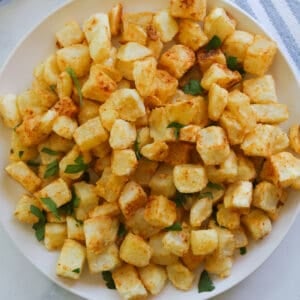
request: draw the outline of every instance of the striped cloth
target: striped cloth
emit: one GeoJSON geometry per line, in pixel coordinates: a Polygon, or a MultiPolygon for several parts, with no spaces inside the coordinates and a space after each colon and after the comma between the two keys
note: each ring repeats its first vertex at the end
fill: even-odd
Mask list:
{"type": "Polygon", "coordinates": [[[296,74],[299,81],[300,81],[300,0],[230,0],[240,7],[257,20],[258,20],[259,24],[263,24],[266,29],[281,46],[286,55],[287,55],[292,63],[291,64],[296,74]]]}

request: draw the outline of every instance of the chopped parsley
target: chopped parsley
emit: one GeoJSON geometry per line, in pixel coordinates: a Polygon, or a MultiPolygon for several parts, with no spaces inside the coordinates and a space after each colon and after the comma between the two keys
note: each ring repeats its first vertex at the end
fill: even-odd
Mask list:
{"type": "Polygon", "coordinates": [[[222,185],[210,182],[208,182],[207,187],[208,188],[218,190],[224,190],[224,187],[222,185]]]}
{"type": "Polygon", "coordinates": [[[24,151],[19,151],[18,155],[20,159],[23,157],[24,153],[24,151]]]}
{"type": "Polygon", "coordinates": [[[77,269],[73,269],[72,272],[75,273],[79,274],[81,270],[80,268],[75,268],[77,269]]]}
{"type": "Polygon", "coordinates": [[[56,94],[56,86],[57,85],[53,84],[49,86],[50,90],[54,93],[56,94]]]}
{"type": "Polygon", "coordinates": [[[242,75],[246,74],[245,73],[245,72],[241,64],[238,62],[237,57],[231,56],[226,56],[226,63],[228,68],[233,71],[237,71],[242,75]]]}
{"type": "Polygon", "coordinates": [[[46,198],[41,198],[42,203],[44,203],[47,207],[51,213],[53,213],[54,216],[59,220],[60,220],[60,218],[56,203],[49,197],[44,197],[46,198]]]}
{"type": "Polygon", "coordinates": [[[245,255],[247,252],[247,248],[246,247],[242,247],[238,250],[240,250],[240,255],[245,255]]]}
{"type": "Polygon", "coordinates": [[[27,163],[28,166],[33,167],[39,167],[40,166],[40,162],[32,160],[28,160],[27,163]]]}
{"type": "Polygon", "coordinates": [[[120,223],[119,226],[117,234],[119,238],[120,237],[121,238],[125,236],[127,232],[125,225],[122,223],[120,223]]]}
{"type": "Polygon", "coordinates": [[[89,167],[89,165],[85,163],[82,156],[81,155],[77,157],[74,162],[75,162],[75,164],[67,165],[66,170],[65,168],[65,173],[70,174],[75,174],[77,173],[86,171],[89,167]]]}
{"type": "Polygon", "coordinates": [[[74,84],[76,88],[79,97],[79,101],[81,107],[83,103],[83,97],[81,89],[81,86],[78,78],[75,72],[71,67],[67,67],[66,70],[66,71],[70,76],[71,77],[74,84]]]}
{"type": "Polygon", "coordinates": [[[59,165],[58,160],[54,160],[54,161],[48,164],[46,170],[44,174],[44,179],[46,179],[56,175],[58,173],[59,169],[59,165]]]}
{"type": "Polygon", "coordinates": [[[180,223],[176,222],[170,226],[165,228],[166,231],[182,231],[182,228],[180,223]]]}
{"type": "Polygon", "coordinates": [[[186,201],[186,194],[181,193],[178,191],[176,191],[176,195],[175,196],[173,200],[172,198],[173,203],[174,201],[177,207],[183,207],[186,201]]]}
{"type": "Polygon", "coordinates": [[[44,238],[45,234],[45,230],[46,218],[44,213],[37,207],[33,205],[31,205],[30,208],[30,212],[34,215],[40,220],[31,227],[35,230],[35,235],[38,241],[42,241],[44,238]]]}
{"type": "Polygon", "coordinates": [[[211,40],[210,40],[206,46],[206,50],[207,52],[212,50],[216,50],[216,49],[220,48],[220,47],[222,43],[221,39],[216,35],[214,35],[211,40]]]}
{"type": "Polygon", "coordinates": [[[185,127],[186,126],[182,124],[177,122],[172,122],[166,127],[168,128],[172,128],[174,129],[174,133],[177,140],[179,139],[180,132],[181,128],[185,127]]]}
{"type": "Polygon", "coordinates": [[[41,152],[45,153],[52,156],[55,156],[59,154],[58,152],[46,147],[45,147],[43,148],[42,148],[41,152]]]}
{"type": "MultiPolygon", "coordinates": [[[[80,198],[76,195],[74,188],[71,189],[72,193],[72,197],[70,201],[64,205],[58,208],[59,215],[65,214],[70,216],[74,215],[74,209],[78,207],[79,207],[80,202],[80,198]]],[[[80,221],[78,220],[77,220],[78,222],[80,221]]]]}
{"type": "Polygon", "coordinates": [[[134,144],[134,149],[137,160],[140,160],[142,157],[142,155],[140,151],[140,144],[138,140],[138,136],[137,136],[135,141],[134,144]]]}
{"type": "Polygon", "coordinates": [[[198,293],[205,292],[209,292],[214,290],[215,288],[213,282],[209,276],[208,272],[205,270],[201,273],[200,278],[198,284],[198,293]]]}
{"type": "Polygon", "coordinates": [[[103,271],[102,273],[102,277],[105,282],[108,289],[116,289],[116,287],[114,281],[112,277],[112,273],[109,271],[103,271]]]}
{"type": "Polygon", "coordinates": [[[192,79],[185,85],[184,84],[183,90],[185,94],[188,94],[196,96],[198,95],[202,95],[204,94],[204,90],[200,84],[200,82],[198,80],[192,79]]]}

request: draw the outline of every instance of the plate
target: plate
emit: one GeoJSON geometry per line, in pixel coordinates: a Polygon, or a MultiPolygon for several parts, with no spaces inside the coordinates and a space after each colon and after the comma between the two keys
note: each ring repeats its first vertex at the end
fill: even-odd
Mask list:
{"type": "MultiPolygon", "coordinates": [[[[31,84],[33,68],[55,50],[54,34],[65,22],[75,19],[80,22],[96,12],[107,12],[116,1],[87,0],[83,1],[77,0],[63,6],[46,18],[31,32],[24,38],[11,55],[0,74],[0,95],[7,93],[19,93],[24,90],[31,84]]],[[[55,275],[55,265],[58,256],[58,252],[48,252],[41,244],[37,242],[30,226],[25,226],[19,223],[13,218],[12,213],[23,190],[4,173],[6,172],[0,171],[0,194],[1,202],[0,219],[3,226],[16,245],[29,261],[54,282],[75,294],[91,300],[106,299],[120,299],[115,291],[108,290],[103,283],[100,275],[89,275],[86,267],[80,280],[75,282],[59,278],[55,275]]],[[[234,286],[253,272],[270,256],[285,236],[293,223],[300,209],[300,204],[297,200],[297,192],[291,192],[287,203],[283,208],[282,213],[278,221],[274,223],[272,233],[261,241],[250,246],[246,256],[237,257],[232,270],[232,275],[224,280],[214,279],[216,289],[209,293],[198,294],[196,286],[188,292],[181,292],[168,285],[156,299],[167,299],[177,300],[187,297],[200,300],[215,296],[234,286]]],[[[300,108],[297,104],[300,91],[299,83],[293,73],[291,68],[280,48],[270,72],[275,77],[278,97],[282,103],[286,103],[289,107],[290,115],[289,121],[283,124],[283,128],[287,129],[290,124],[299,122],[300,108]]],[[[233,17],[238,21],[238,28],[255,33],[261,33],[268,35],[250,16],[234,5],[226,1],[216,0],[209,0],[209,7],[220,6],[228,10],[233,17]]],[[[168,0],[154,0],[150,1],[130,0],[122,0],[126,11],[154,11],[168,7],[168,0]]],[[[0,124],[0,169],[4,170],[8,162],[10,132],[0,124]]]]}

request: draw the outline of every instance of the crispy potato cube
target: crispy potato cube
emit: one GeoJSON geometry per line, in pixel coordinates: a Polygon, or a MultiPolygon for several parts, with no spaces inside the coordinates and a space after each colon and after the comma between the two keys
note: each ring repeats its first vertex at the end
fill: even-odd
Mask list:
{"type": "Polygon", "coordinates": [[[208,99],[208,115],[210,119],[214,121],[218,121],[227,105],[228,101],[228,91],[217,84],[213,83],[210,88],[209,90],[208,99]]]}
{"type": "Polygon", "coordinates": [[[290,146],[292,150],[299,154],[300,152],[300,142],[299,129],[299,125],[295,124],[291,126],[289,130],[289,136],[290,146]]]}
{"type": "Polygon", "coordinates": [[[203,198],[201,199],[197,199],[193,204],[190,211],[190,225],[194,227],[200,227],[204,220],[205,221],[212,213],[212,203],[211,199],[207,198],[203,198]]]}
{"type": "Polygon", "coordinates": [[[205,165],[217,165],[222,163],[226,160],[230,153],[230,149],[226,134],[222,127],[216,126],[210,126],[200,130],[198,137],[197,144],[197,150],[201,157],[205,165]]]}
{"type": "Polygon", "coordinates": [[[230,16],[227,13],[223,8],[219,7],[218,7],[211,10],[204,20],[204,32],[210,40],[213,36],[217,36],[223,41],[230,35],[235,31],[236,23],[236,21],[230,16]]]}
{"type": "Polygon", "coordinates": [[[150,144],[148,144],[142,147],[140,151],[142,155],[146,158],[150,160],[160,161],[164,161],[168,154],[169,147],[168,146],[165,142],[157,141],[150,144]]]}
{"type": "Polygon", "coordinates": [[[216,184],[220,187],[217,188],[213,185],[216,185],[212,182],[211,182],[200,192],[203,193],[209,193],[210,202],[211,201],[213,205],[219,202],[223,197],[225,192],[225,188],[224,188],[223,184],[216,184]]]}
{"type": "Polygon", "coordinates": [[[274,79],[273,79],[272,75],[266,75],[256,78],[250,79],[243,81],[243,92],[247,94],[250,98],[252,103],[262,104],[277,103],[277,100],[278,101],[276,92],[274,79]]]}
{"type": "Polygon", "coordinates": [[[106,201],[111,202],[115,202],[118,198],[123,187],[127,181],[128,180],[126,176],[118,176],[113,174],[110,167],[106,167],[103,172],[101,178],[97,181],[96,186],[96,190],[99,196],[105,199],[106,201]]]}
{"type": "Polygon", "coordinates": [[[233,264],[233,260],[231,257],[219,255],[218,252],[215,252],[205,258],[205,263],[204,267],[206,271],[212,274],[218,275],[221,278],[225,278],[229,276],[231,272],[231,269],[233,264]]]}
{"type": "Polygon", "coordinates": [[[96,274],[101,272],[106,271],[112,270],[120,266],[121,262],[119,256],[119,250],[116,244],[111,244],[111,245],[107,247],[103,253],[99,254],[95,254],[94,252],[87,249],[87,260],[90,272],[93,274],[96,274]]]}
{"type": "Polygon", "coordinates": [[[246,54],[246,52],[249,46],[253,43],[254,37],[251,33],[245,31],[235,30],[234,32],[227,37],[223,43],[222,48],[223,52],[228,56],[232,56],[237,58],[238,62],[243,62],[246,54]]]}
{"type": "Polygon", "coordinates": [[[161,41],[165,43],[170,42],[178,32],[178,25],[176,21],[172,16],[168,10],[164,10],[157,12],[154,16],[153,20],[153,24],[155,28],[159,34],[161,41]]]}
{"type": "Polygon", "coordinates": [[[57,64],[56,56],[54,55],[50,55],[46,60],[44,64],[43,77],[44,81],[49,85],[57,85],[58,78],[60,73],[60,71],[57,64]]]}
{"type": "Polygon", "coordinates": [[[148,203],[146,205],[144,215],[145,220],[151,225],[158,227],[167,227],[172,225],[176,219],[176,204],[165,197],[161,195],[157,196],[153,195],[154,196],[150,196],[148,203]]]}
{"type": "Polygon", "coordinates": [[[117,217],[118,216],[121,214],[121,211],[117,202],[111,202],[113,203],[108,202],[104,202],[104,203],[98,206],[97,206],[89,212],[89,217],[92,218],[99,216],[117,217]]]}
{"type": "Polygon", "coordinates": [[[143,284],[138,275],[138,273],[136,269],[131,265],[126,264],[112,272],[112,276],[118,292],[123,299],[127,300],[131,300],[144,298],[147,296],[147,292],[143,284]]]}
{"type": "Polygon", "coordinates": [[[111,97],[107,99],[106,102],[99,107],[99,112],[100,118],[104,128],[109,131],[111,131],[112,128],[115,121],[118,119],[119,115],[115,107],[115,105],[112,97],[111,97]]]}
{"type": "Polygon", "coordinates": [[[143,240],[140,236],[132,234],[133,233],[128,233],[122,243],[120,247],[120,258],[124,261],[132,265],[139,267],[144,267],[148,265],[152,254],[152,250],[148,243],[143,240]]]}
{"type": "Polygon", "coordinates": [[[45,236],[44,241],[45,247],[49,250],[54,250],[59,249],[63,246],[64,242],[67,237],[67,228],[66,224],[47,223],[45,226],[45,236]]]}
{"type": "Polygon", "coordinates": [[[170,7],[170,11],[172,16],[177,18],[190,19],[197,21],[203,21],[206,14],[206,0],[195,0],[189,1],[175,0],[171,0],[170,7]]]}
{"type": "Polygon", "coordinates": [[[62,215],[61,213],[59,220],[56,215],[51,212],[46,212],[46,219],[48,223],[66,224],[64,223],[66,223],[66,216],[64,212],[62,212],[62,215]]]}
{"type": "MultiPolygon", "coordinates": [[[[82,104],[80,108],[78,116],[78,120],[80,125],[84,124],[85,122],[96,117],[97,116],[99,116],[99,107],[100,107],[99,103],[94,101],[90,101],[85,99],[82,104]]],[[[104,125],[102,118],[101,119],[104,125]]],[[[103,106],[102,104],[101,107],[103,106]]]]}
{"type": "Polygon", "coordinates": [[[137,24],[132,23],[127,20],[126,19],[126,14],[125,17],[121,18],[123,19],[123,30],[121,40],[122,43],[131,42],[136,42],[142,45],[146,45],[147,39],[147,34],[145,29],[141,26],[137,24]]]}
{"type": "MultiPolygon", "coordinates": [[[[53,109],[57,112],[58,116],[65,116],[73,119],[77,117],[78,112],[78,108],[75,104],[73,100],[68,96],[63,96],[61,97],[60,97],[59,101],[55,103],[53,109]]],[[[62,74],[66,74],[69,76],[67,72],[60,73],[62,74]]]]}
{"type": "Polygon", "coordinates": [[[226,66],[226,58],[223,52],[219,49],[215,49],[208,51],[207,52],[205,48],[204,49],[200,49],[197,53],[197,61],[199,66],[202,73],[204,73],[215,63],[217,63],[226,66]]]}
{"type": "Polygon", "coordinates": [[[174,183],[176,187],[177,190],[182,193],[195,193],[200,191],[206,186],[208,181],[204,167],[200,165],[186,164],[182,164],[184,165],[178,165],[174,167],[173,175],[174,179],[174,183]]]}
{"type": "Polygon", "coordinates": [[[262,238],[271,232],[272,228],[272,225],[270,220],[266,214],[262,211],[258,209],[254,209],[248,214],[244,216],[242,216],[241,220],[243,224],[246,228],[254,240],[258,240],[262,238]]]}
{"type": "Polygon", "coordinates": [[[72,279],[79,279],[83,268],[86,256],[86,251],[85,247],[78,242],[70,239],[66,239],[63,245],[56,267],[56,275],[72,279]]]}
{"type": "Polygon", "coordinates": [[[86,151],[91,149],[99,145],[103,142],[104,142],[108,139],[108,135],[106,130],[104,129],[101,121],[99,117],[95,117],[95,118],[89,120],[76,129],[74,135],[74,139],[76,143],[79,147],[81,151],[86,151]]]}
{"type": "Polygon", "coordinates": [[[252,182],[246,181],[237,181],[237,182],[230,184],[225,192],[224,199],[224,206],[225,208],[229,208],[235,210],[242,210],[249,209],[252,201],[252,195],[253,189],[252,182]]]}
{"type": "Polygon", "coordinates": [[[230,230],[238,229],[240,226],[240,214],[228,208],[225,208],[224,205],[220,205],[218,206],[217,217],[217,221],[220,226],[228,228],[230,230]]]}
{"type": "Polygon", "coordinates": [[[235,248],[238,249],[242,247],[246,247],[248,244],[248,238],[246,234],[244,229],[241,227],[239,228],[230,230],[233,235],[234,238],[235,248]]]}
{"type": "Polygon", "coordinates": [[[107,247],[116,241],[119,224],[119,221],[106,216],[99,216],[94,218],[85,220],[83,225],[87,249],[92,252],[96,254],[100,254],[104,252],[107,247]]]}
{"type": "Polygon", "coordinates": [[[275,103],[270,103],[266,104],[252,104],[251,107],[255,115],[256,119],[258,123],[277,124],[281,123],[287,120],[289,116],[288,108],[287,105],[283,104],[275,103]]]}
{"type": "Polygon", "coordinates": [[[33,214],[32,214],[30,210],[31,206],[34,206],[42,210],[42,207],[38,199],[29,195],[25,194],[20,198],[20,199],[17,204],[14,212],[14,216],[21,222],[24,223],[33,224],[37,223],[39,219],[33,214]]]}
{"type": "Polygon", "coordinates": [[[189,251],[183,255],[181,259],[182,259],[183,264],[187,267],[192,271],[194,271],[198,269],[202,263],[204,259],[204,256],[200,255],[194,255],[190,247],[189,250],[189,251]]]}
{"type": "Polygon", "coordinates": [[[63,27],[55,34],[57,41],[60,47],[66,47],[71,46],[77,44],[81,44],[84,39],[84,35],[79,25],[76,21],[70,21],[66,23],[65,23],[63,27]]]}
{"type": "Polygon", "coordinates": [[[54,122],[53,127],[53,131],[58,135],[64,138],[68,139],[72,139],[74,133],[78,126],[76,120],[69,118],[71,117],[63,116],[59,116],[54,122]]]}
{"type": "Polygon", "coordinates": [[[196,143],[199,133],[201,129],[201,127],[197,125],[187,125],[180,129],[179,138],[180,141],[192,143],[196,143]]]}
{"type": "Polygon", "coordinates": [[[253,43],[248,47],[246,53],[244,61],[244,70],[248,73],[260,76],[264,75],[267,71],[271,65],[274,59],[275,55],[277,51],[277,46],[275,42],[263,36],[259,35],[255,35],[253,43]]]}
{"type": "Polygon", "coordinates": [[[125,149],[121,150],[114,150],[112,154],[112,159],[111,163],[112,173],[118,176],[120,176],[129,175],[133,173],[137,165],[137,159],[134,151],[130,149],[125,149]]]}
{"type": "Polygon", "coordinates": [[[163,246],[172,253],[180,257],[187,253],[189,249],[190,239],[190,235],[188,230],[184,230],[180,231],[168,231],[164,236],[162,240],[163,246]]]}
{"type": "Polygon", "coordinates": [[[42,198],[49,198],[55,203],[57,208],[61,207],[62,206],[70,201],[72,197],[71,192],[66,182],[61,178],[58,179],[54,181],[53,181],[49,184],[39,191],[35,193],[35,196],[41,200],[43,208],[45,211],[49,212],[50,210],[47,205],[43,202],[42,198]]]}
{"type": "Polygon", "coordinates": [[[112,150],[109,144],[108,140],[104,142],[92,149],[92,155],[98,158],[103,158],[110,154],[112,150]]]}
{"type": "Polygon", "coordinates": [[[157,265],[151,264],[147,266],[139,269],[139,275],[143,283],[146,288],[152,295],[156,295],[159,294],[166,284],[167,279],[167,275],[165,269],[162,267],[157,265]]]}
{"type": "Polygon", "coordinates": [[[256,176],[256,172],[255,167],[251,159],[248,158],[241,154],[238,154],[237,156],[238,168],[238,173],[236,177],[236,180],[239,181],[249,181],[253,180],[256,176]]]}
{"type": "Polygon", "coordinates": [[[21,115],[20,115],[17,103],[17,99],[16,95],[12,94],[8,94],[0,98],[0,116],[2,117],[4,125],[10,128],[14,128],[21,123],[21,115]]]}
{"type": "Polygon", "coordinates": [[[42,182],[40,178],[24,163],[24,162],[20,161],[18,162],[14,162],[8,165],[5,169],[8,174],[9,175],[15,180],[19,183],[27,190],[30,192],[35,192],[40,186],[42,182]]]}
{"type": "Polygon", "coordinates": [[[224,65],[217,63],[213,63],[209,68],[204,74],[201,81],[201,86],[205,89],[209,91],[213,83],[215,83],[222,87],[227,89],[231,87],[240,82],[242,78],[239,72],[237,71],[232,71],[229,69],[224,65]]]}
{"type": "Polygon", "coordinates": [[[167,71],[173,76],[178,79],[178,78],[182,77],[187,70],[194,65],[195,61],[195,55],[193,51],[189,48],[183,45],[177,44],[168,49],[168,50],[161,55],[159,62],[159,66],[167,71]]]}
{"type": "Polygon", "coordinates": [[[190,163],[191,159],[191,154],[194,149],[194,148],[191,144],[180,142],[176,142],[178,143],[170,143],[168,144],[169,148],[168,156],[165,158],[164,162],[170,165],[175,166],[177,165],[190,163]]]}
{"type": "Polygon", "coordinates": [[[80,241],[85,241],[85,238],[83,228],[83,224],[77,220],[73,217],[69,216],[66,217],[67,231],[67,238],[70,239],[80,241]]]}
{"type": "Polygon", "coordinates": [[[143,159],[139,160],[137,167],[132,177],[132,179],[142,186],[148,186],[150,183],[151,178],[153,177],[158,167],[158,162],[147,160],[149,159],[143,159]]]}
{"type": "Polygon", "coordinates": [[[194,255],[206,255],[211,253],[218,248],[218,235],[216,230],[214,229],[207,229],[205,230],[192,230],[191,233],[190,244],[191,242],[191,248],[194,255]]]}
{"type": "Polygon", "coordinates": [[[128,122],[121,119],[117,119],[113,124],[109,140],[110,145],[112,149],[117,150],[125,149],[131,147],[136,139],[136,129],[134,125],[134,124],[128,122]]]}
{"type": "Polygon", "coordinates": [[[179,21],[179,31],[177,36],[179,43],[180,43],[190,48],[194,51],[196,51],[201,47],[205,45],[208,41],[207,37],[203,31],[199,23],[186,19],[184,19],[179,21]]]}
{"type": "Polygon", "coordinates": [[[133,181],[129,181],[129,182],[125,184],[118,200],[119,206],[123,214],[127,219],[131,217],[139,208],[144,206],[146,204],[147,200],[147,196],[143,189],[140,185],[133,181]]]}
{"type": "Polygon", "coordinates": [[[108,17],[109,17],[110,31],[112,36],[118,36],[121,30],[121,26],[123,13],[123,5],[120,3],[116,3],[109,12],[108,17]]]}
{"type": "Polygon", "coordinates": [[[68,67],[72,68],[78,77],[82,77],[88,74],[89,73],[91,60],[88,46],[81,44],[77,44],[60,49],[56,52],[57,64],[61,72],[65,71],[68,67]]]}
{"type": "MultiPolygon", "coordinates": [[[[149,38],[147,43],[147,47],[152,51],[154,57],[158,60],[163,49],[163,44],[161,40],[157,35],[156,31],[154,31],[155,33],[155,38],[153,39],[149,38]]],[[[153,28],[155,26],[149,26],[149,28],[153,28]]],[[[149,36],[149,33],[148,34],[149,36]]]]}
{"type": "Polygon", "coordinates": [[[168,265],[167,267],[167,271],[168,277],[171,282],[177,289],[184,290],[184,291],[189,290],[192,286],[195,276],[191,271],[182,264],[180,263],[175,263],[177,264],[168,265]]]}

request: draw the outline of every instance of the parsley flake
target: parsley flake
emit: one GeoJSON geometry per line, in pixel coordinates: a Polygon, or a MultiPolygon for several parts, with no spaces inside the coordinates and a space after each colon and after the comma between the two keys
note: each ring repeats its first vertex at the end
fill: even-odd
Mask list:
{"type": "Polygon", "coordinates": [[[102,277],[105,282],[108,289],[116,289],[114,281],[112,277],[112,273],[109,271],[103,271],[102,273],[102,277]]]}
{"type": "Polygon", "coordinates": [[[237,57],[231,56],[226,56],[226,63],[228,68],[233,71],[237,71],[242,75],[246,74],[245,73],[245,72],[241,64],[239,63],[238,62],[237,57]]]}
{"type": "Polygon", "coordinates": [[[40,166],[40,162],[32,160],[28,160],[27,163],[28,166],[33,167],[39,167],[40,166]]]}
{"type": "Polygon", "coordinates": [[[138,136],[137,136],[135,141],[134,144],[134,149],[137,160],[140,160],[142,157],[142,155],[140,151],[140,144],[138,140],[138,136]]]}
{"type": "Polygon", "coordinates": [[[176,205],[178,207],[183,207],[186,201],[186,195],[182,193],[181,193],[178,191],[176,191],[176,194],[174,199],[172,199],[173,203],[174,201],[176,205]]]}
{"type": "Polygon", "coordinates": [[[67,165],[66,170],[65,168],[65,173],[70,174],[75,174],[77,173],[86,171],[89,167],[88,164],[85,164],[82,156],[81,155],[77,157],[74,162],[75,162],[75,164],[67,165]]]}
{"type": "Polygon", "coordinates": [[[58,160],[54,160],[54,161],[48,164],[46,170],[44,174],[44,179],[46,179],[56,175],[58,173],[59,169],[59,165],[58,160]]]}
{"type": "Polygon", "coordinates": [[[242,247],[238,250],[240,250],[240,255],[245,255],[247,252],[247,248],[246,247],[242,247]]]}
{"type": "Polygon", "coordinates": [[[21,159],[24,154],[24,151],[19,151],[18,155],[20,159],[21,159]]]}
{"type": "Polygon", "coordinates": [[[172,128],[174,129],[174,133],[177,140],[179,139],[180,132],[181,128],[185,127],[186,126],[182,124],[177,122],[172,122],[166,127],[168,128],[172,128]]]}
{"type": "Polygon", "coordinates": [[[222,185],[211,182],[208,182],[207,187],[207,188],[214,189],[219,191],[220,190],[224,190],[224,187],[222,185]]]}
{"type": "Polygon", "coordinates": [[[120,223],[118,230],[118,234],[117,232],[118,237],[122,238],[126,235],[127,231],[125,225],[122,223],[120,223]]]}
{"type": "Polygon", "coordinates": [[[165,228],[166,231],[182,231],[182,228],[180,223],[176,222],[170,226],[165,228]]]}
{"type": "Polygon", "coordinates": [[[210,40],[206,46],[206,50],[207,52],[211,50],[214,50],[220,48],[220,47],[222,43],[221,39],[216,35],[214,35],[211,40],[210,40]]]}
{"type": "Polygon", "coordinates": [[[79,101],[81,107],[83,103],[83,97],[81,89],[81,86],[78,78],[75,72],[71,67],[67,67],[66,70],[66,71],[70,76],[71,77],[74,84],[76,88],[79,97],[79,101]]]}
{"type": "Polygon", "coordinates": [[[72,272],[75,273],[79,274],[81,271],[81,269],[79,268],[75,268],[77,269],[73,269],[72,272]]]}
{"type": "Polygon", "coordinates": [[[54,93],[56,94],[57,93],[56,90],[56,86],[57,85],[53,84],[49,86],[50,90],[54,93]]]}
{"type": "Polygon", "coordinates": [[[198,284],[198,293],[205,292],[209,292],[215,289],[215,287],[210,277],[209,276],[208,272],[204,270],[201,274],[198,284]]]}
{"type": "Polygon", "coordinates": [[[198,193],[197,196],[198,199],[206,198],[213,199],[213,194],[210,192],[204,192],[202,193],[198,193]]]}
{"type": "Polygon", "coordinates": [[[58,152],[46,147],[45,147],[43,148],[42,148],[41,152],[45,153],[52,156],[55,156],[59,154],[58,152]]]}
{"type": "Polygon", "coordinates": [[[183,90],[185,94],[188,94],[196,96],[198,95],[202,95],[204,94],[204,90],[200,84],[200,82],[198,80],[192,79],[185,85],[184,84],[183,90]]]}
{"type": "Polygon", "coordinates": [[[44,213],[37,207],[33,205],[31,205],[30,208],[30,212],[34,215],[40,220],[31,227],[35,230],[35,235],[38,241],[40,241],[44,239],[45,231],[46,218],[44,213]]]}
{"type": "Polygon", "coordinates": [[[52,212],[55,217],[59,220],[60,220],[60,218],[57,207],[56,203],[49,197],[45,197],[47,198],[41,198],[41,201],[46,205],[50,212],[52,212]]]}

